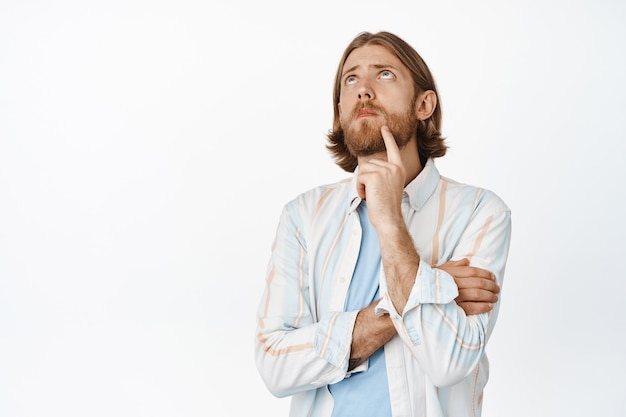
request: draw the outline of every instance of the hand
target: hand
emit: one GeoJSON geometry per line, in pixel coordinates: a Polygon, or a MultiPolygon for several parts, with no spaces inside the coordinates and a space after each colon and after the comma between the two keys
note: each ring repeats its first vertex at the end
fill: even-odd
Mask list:
{"type": "Polygon", "coordinates": [[[466,258],[458,261],[449,261],[444,264],[436,267],[449,273],[453,277],[458,288],[459,294],[455,301],[465,312],[468,315],[478,314],[491,311],[494,303],[498,302],[498,295],[500,288],[495,280],[495,276],[487,270],[469,266],[469,262],[466,258]]]}
{"type": "Polygon", "coordinates": [[[402,162],[400,151],[394,138],[387,126],[383,126],[381,130],[382,136],[386,146],[387,160],[377,159],[371,159],[360,164],[357,179],[357,191],[359,196],[367,201],[369,216],[371,223],[378,231],[381,226],[390,222],[403,222],[401,207],[402,196],[405,184],[406,171],[402,162]]]}

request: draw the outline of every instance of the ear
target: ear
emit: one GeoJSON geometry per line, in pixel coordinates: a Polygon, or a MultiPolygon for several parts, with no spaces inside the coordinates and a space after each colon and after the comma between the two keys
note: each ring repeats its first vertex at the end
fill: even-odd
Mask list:
{"type": "Polygon", "coordinates": [[[338,102],[337,105],[339,117],[341,118],[342,114],[341,102],[338,102]]]}
{"type": "Polygon", "coordinates": [[[427,90],[419,93],[415,104],[416,118],[419,120],[426,120],[432,115],[436,108],[437,104],[437,97],[433,90],[427,90]]]}

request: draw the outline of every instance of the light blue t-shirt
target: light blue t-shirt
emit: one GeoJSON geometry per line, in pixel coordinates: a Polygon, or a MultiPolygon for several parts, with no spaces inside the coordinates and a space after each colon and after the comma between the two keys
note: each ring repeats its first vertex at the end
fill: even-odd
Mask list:
{"type": "MultiPolygon", "coordinates": [[[[364,417],[371,416],[380,417],[391,416],[391,409],[384,352],[382,347],[369,358],[368,371],[356,373],[335,384],[329,385],[329,389],[334,399],[334,405],[332,417],[351,417],[355,416],[364,417]]],[[[344,306],[344,311],[355,311],[360,310],[380,298],[379,289],[379,276],[381,264],[381,258],[379,244],[376,232],[369,220],[365,200],[357,208],[362,230],[362,238],[359,254],[344,306]]]]}

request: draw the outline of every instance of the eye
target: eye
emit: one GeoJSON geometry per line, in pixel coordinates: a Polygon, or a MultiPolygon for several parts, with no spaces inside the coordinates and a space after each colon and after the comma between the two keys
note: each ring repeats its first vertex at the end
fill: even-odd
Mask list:
{"type": "Polygon", "coordinates": [[[355,83],[356,83],[356,77],[354,76],[350,76],[346,77],[345,81],[344,81],[346,85],[351,85],[355,83]]]}
{"type": "Polygon", "coordinates": [[[388,70],[385,70],[380,73],[380,78],[385,79],[392,79],[395,77],[393,73],[392,72],[388,70]]]}

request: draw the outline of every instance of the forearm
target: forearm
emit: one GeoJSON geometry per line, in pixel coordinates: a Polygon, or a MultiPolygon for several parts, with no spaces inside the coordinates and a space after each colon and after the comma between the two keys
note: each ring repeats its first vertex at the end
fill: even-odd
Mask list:
{"type": "Polygon", "coordinates": [[[419,267],[420,259],[419,255],[416,250],[412,239],[405,225],[401,222],[378,230],[382,262],[387,284],[387,290],[396,311],[402,313],[405,307],[415,283],[415,278],[419,267]]]}
{"type": "Polygon", "coordinates": [[[378,303],[378,300],[358,313],[352,335],[351,351],[350,355],[348,372],[352,370],[361,364],[386,343],[397,333],[394,325],[388,315],[382,315],[380,316],[375,313],[375,308],[378,303]]]}

